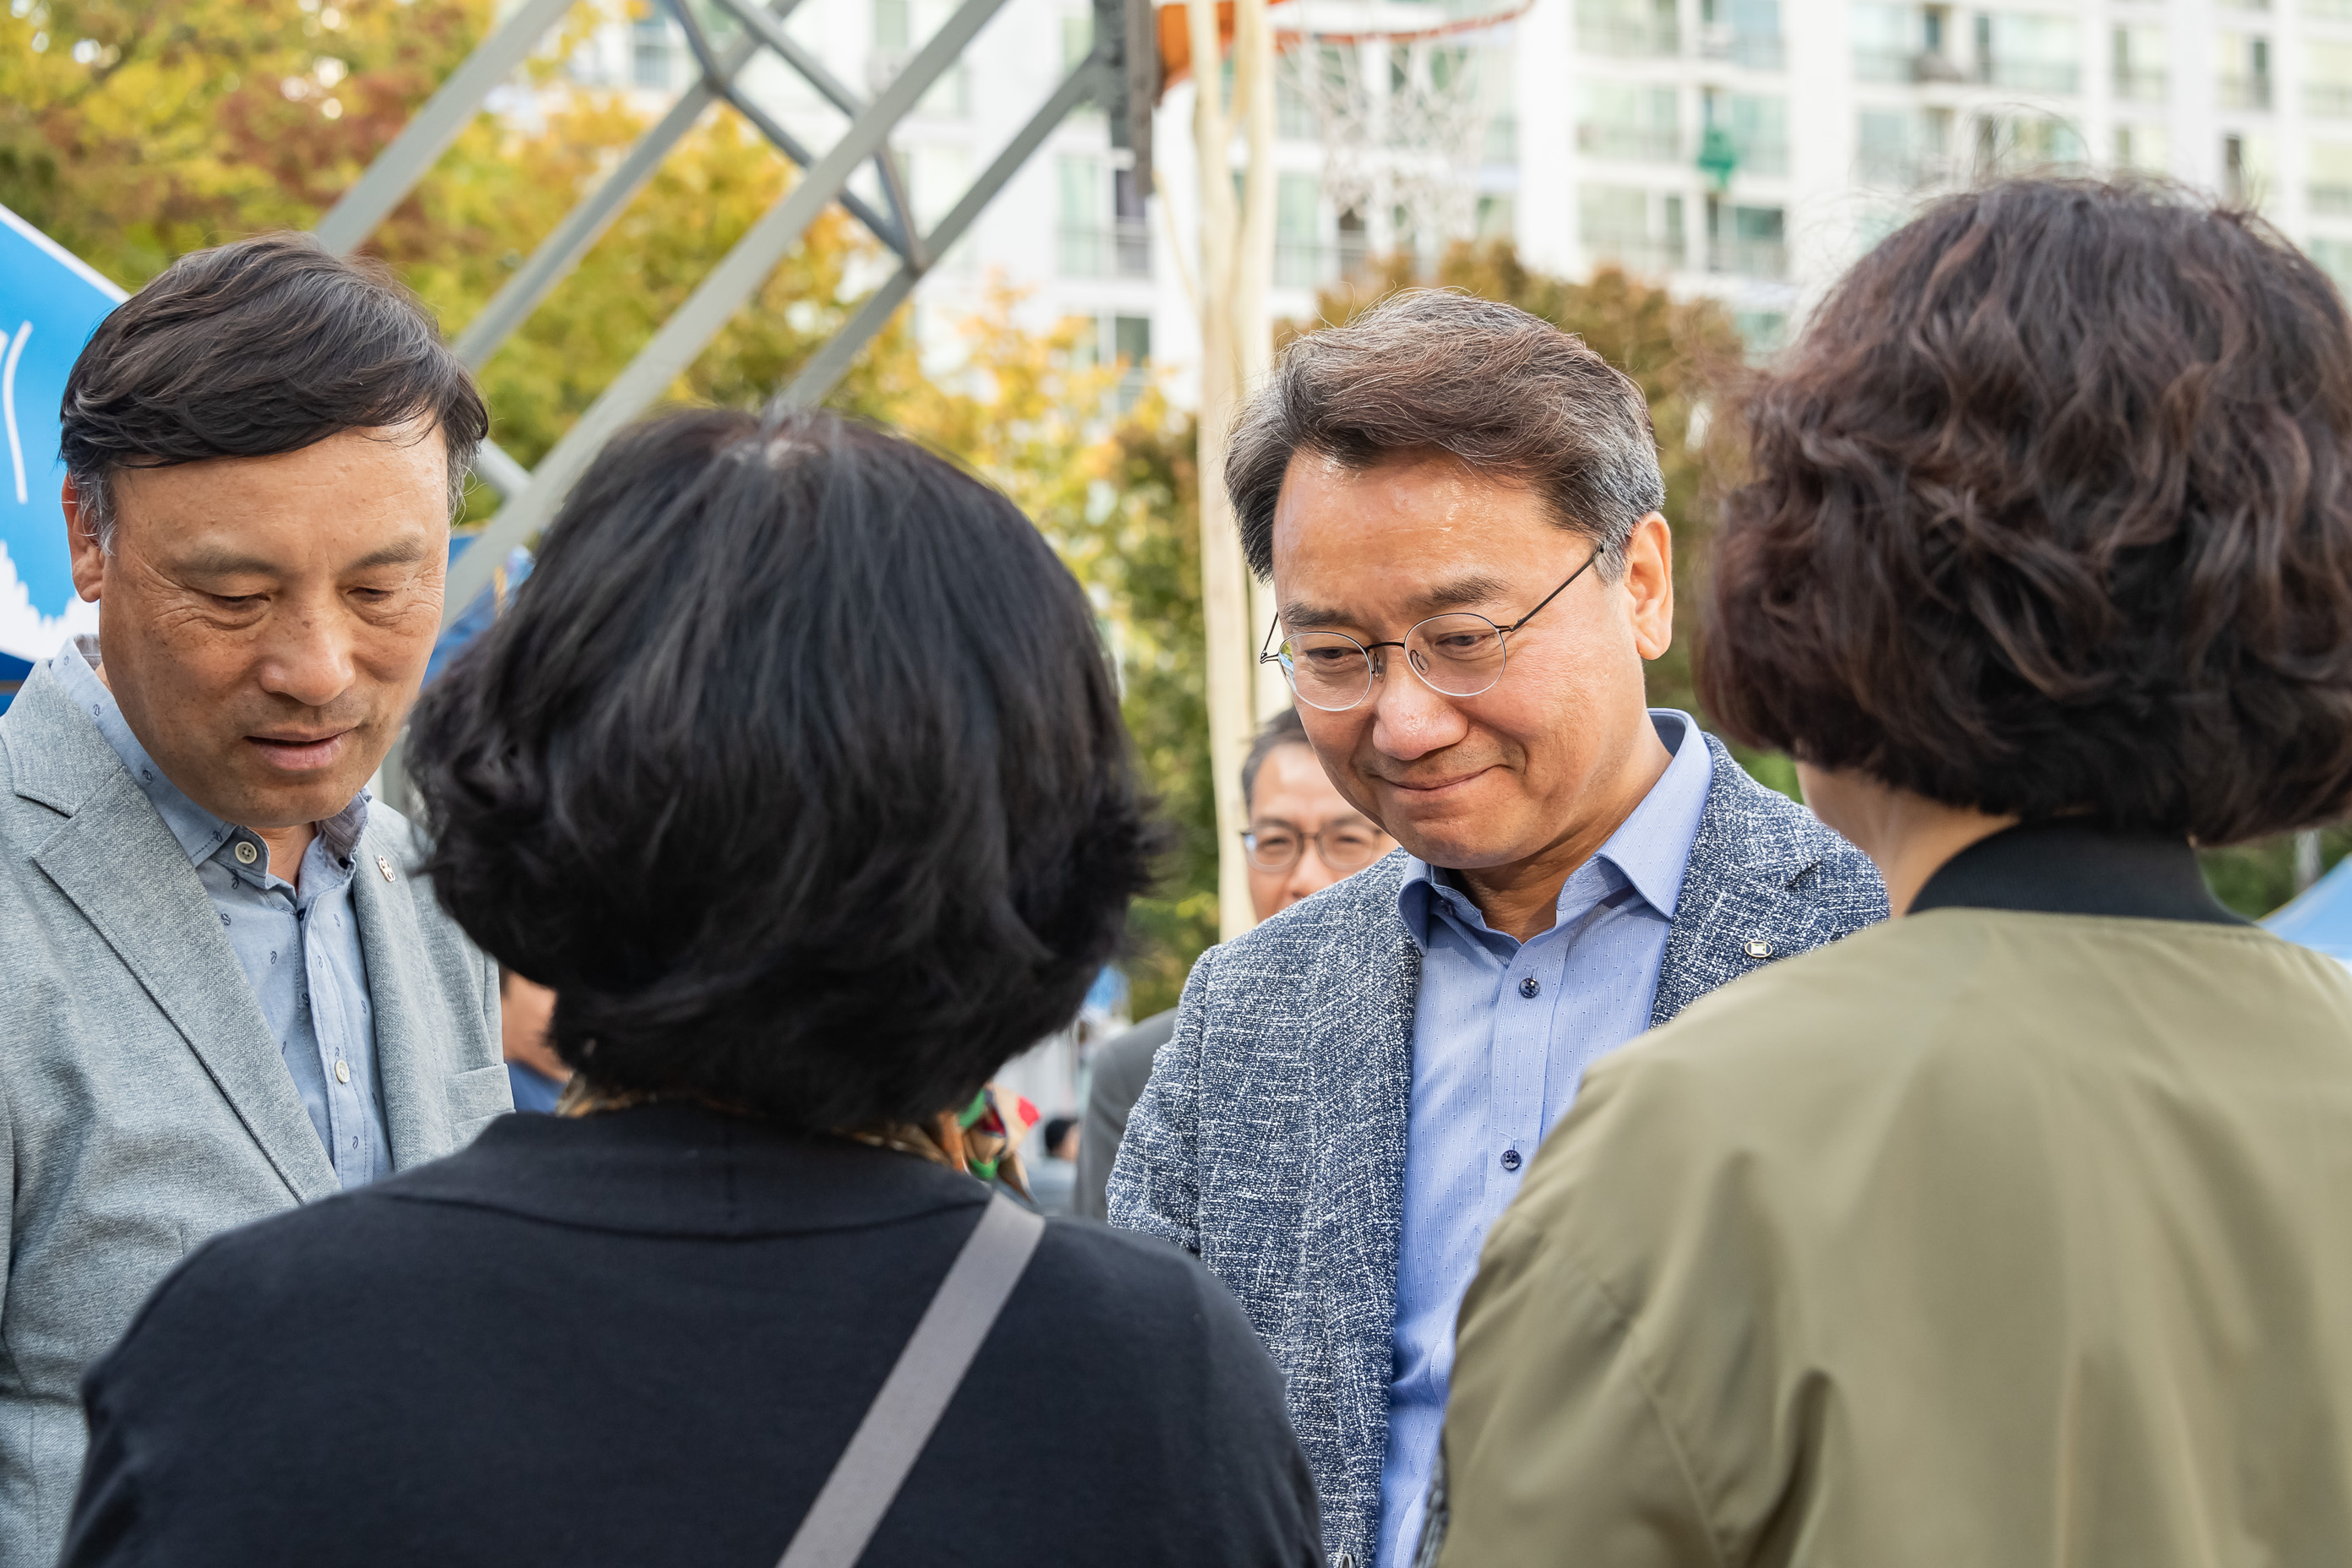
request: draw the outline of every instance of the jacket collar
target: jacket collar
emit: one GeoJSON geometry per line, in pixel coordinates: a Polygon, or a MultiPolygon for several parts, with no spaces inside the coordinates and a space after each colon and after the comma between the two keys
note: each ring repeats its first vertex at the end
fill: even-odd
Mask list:
{"type": "Polygon", "coordinates": [[[1940,908],[1965,907],[2080,916],[2108,916],[2238,925],[2249,924],[2215,900],[2204,879],[2193,848],[2184,840],[2107,831],[2079,824],[2055,822],[2012,826],[1964,848],[1931,875],[1909,906],[1911,914],[1940,908]]]}
{"type": "Polygon", "coordinates": [[[493,1121],[467,1151],[404,1173],[370,1191],[404,1198],[467,1205],[584,1228],[639,1234],[742,1237],[810,1233],[883,1225],[987,1202],[990,1191],[977,1181],[915,1157],[837,1138],[799,1134],[689,1103],[665,1101],[585,1117],[509,1115],[493,1121]]]}
{"type": "Polygon", "coordinates": [[[90,718],[76,710],[46,664],[36,668],[0,724],[17,794],[58,812],[66,818],[32,856],[34,863],[80,912],[185,1040],[290,1191],[302,1201],[332,1194],[340,1185],[258,1006],[187,854],[90,718]]]}
{"type": "MultiPolygon", "coordinates": [[[[1849,927],[1799,890],[1822,871],[1826,846],[1839,842],[1805,808],[1753,780],[1717,738],[1706,736],[1715,763],[1706,808],[1691,850],[1681,901],[1662,958],[1651,1020],[1653,1027],[1668,1021],[1692,1001],[1748,971],[1832,940],[1849,927]]],[[[1885,918],[1884,890],[1878,890],[1869,919],[1885,918]]]]}

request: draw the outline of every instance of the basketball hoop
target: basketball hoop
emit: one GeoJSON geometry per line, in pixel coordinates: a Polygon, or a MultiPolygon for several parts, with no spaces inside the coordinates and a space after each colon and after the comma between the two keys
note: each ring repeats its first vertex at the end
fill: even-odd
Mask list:
{"type": "Polygon", "coordinates": [[[1338,212],[1402,216],[1415,242],[1469,238],[1475,230],[1476,178],[1497,93],[1490,48],[1497,35],[1528,8],[1528,0],[1436,24],[1389,28],[1371,24],[1390,6],[1370,0],[1339,5],[1295,0],[1280,11],[1276,46],[1281,82],[1311,107],[1324,153],[1323,189],[1338,212]]]}

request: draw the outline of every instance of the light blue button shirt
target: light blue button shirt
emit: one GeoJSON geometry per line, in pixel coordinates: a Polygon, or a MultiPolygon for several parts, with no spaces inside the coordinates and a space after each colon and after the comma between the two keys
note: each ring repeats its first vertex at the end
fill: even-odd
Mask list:
{"type": "Polygon", "coordinates": [[[191,800],[164,775],[132,733],[112,696],[95,673],[96,639],[75,637],[52,661],[52,670],[72,700],[90,716],[188,855],[255,994],[303,1104],[345,1191],[391,1174],[393,1166],[377,1071],[375,1034],[363,956],[351,894],[354,852],[368,818],[369,797],[363,790],[339,816],[320,823],[300,865],[299,889],[269,871],[268,845],[250,830],[226,823],[191,800]]]}
{"type": "Polygon", "coordinates": [[[1524,943],[1491,929],[1468,897],[1422,861],[1409,861],[1399,915],[1424,955],[1413,1026],[1413,1060],[1379,1552],[1382,1567],[1409,1562],[1437,1447],[1453,1360],[1454,1322],[1489,1226],[1510,1201],[1544,1137],[1569,1110],[1586,1067],[1649,1026],[1659,966],[1713,773],[1710,752],[1694,721],[1676,710],[1651,710],[1652,721],[1673,759],[1651,791],[1599,851],[1569,878],[1559,897],[1554,925],[1524,943]]]}

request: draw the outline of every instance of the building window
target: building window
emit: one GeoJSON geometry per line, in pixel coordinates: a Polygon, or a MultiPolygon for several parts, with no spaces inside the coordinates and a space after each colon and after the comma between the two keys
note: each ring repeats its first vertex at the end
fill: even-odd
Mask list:
{"type": "Polygon", "coordinates": [[[2118,26],[2112,32],[2113,88],[2116,98],[2129,101],[2161,103],[2168,92],[2167,34],[2162,26],[2118,26]]]}
{"type": "Polygon", "coordinates": [[[1063,155],[1057,161],[1060,213],[1059,268],[1062,276],[1078,278],[1149,278],[1151,274],[1150,237],[1144,205],[1131,170],[1109,169],[1092,156],[1063,155]]]}
{"type": "Polygon", "coordinates": [[[1509,195],[1487,194],[1477,197],[1475,211],[1475,236],[1479,241],[1511,240],[1516,235],[1515,198],[1509,195]]]}
{"type": "Polygon", "coordinates": [[[1672,56],[1681,52],[1676,0],[1576,0],[1575,21],[1577,47],[1587,52],[1616,56],[1672,56]]]}
{"type": "Polygon", "coordinates": [[[2164,126],[2146,124],[2123,124],[2116,127],[2114,133],[2115,165],[2119,169],[2151,174],[2165,174],[2168,168],[2168,142],[2164,126]]]}
{"type": "Polygon", "coordinates": [[[2243,132],[2229,132],[2222,137],[2222,188],[2226,200],[2252,208],[2259,208],[2267,203],[2272,183],[2273,166],[2268,138],[2243,132]]]}
{"type": "Polygon", "coordinates": [[[2309,242],[2305,248],[2312,260],[2335,281],[2340,290],[2352,294],[2352,241],[2325,237],[2315,237],[2309,242]]]}
{"type": "Polygon", "coordinates": [[[1702,54],[1745,68],[1778,71],[1785,64],[1778,0],[1701,0],[1702,30],[1702,54]]]}
{"type": "Polygon", "coordinates": [[[1771,279],[1786,279],[1788,272],[1785,212],[1781,207],[1732,205],[1710,196],[1708,204],[1708,268],[1710,271],[1771,279]]]}
{"type": "Polygon", "coordinates": [[[1075,367],[1087,369],[1118,367],[1120,373],[1110,398],[1116,410],[1123,414],[1133,408],[1149,384],[1151,353],[1151,321],[1147,316],[1114,314],[1098,317],[1073,318],[1067,323],[1071,332],[1070,361],[1075,367]]]}
{"type": "Polygon", "coordinates": [[[1789,171],[1786,99],[1777,96],[1733,93],[1708,96],[1709,118],[1728,130],[1740,172],[1762,177],[1785,177],[1789,171]]]}
{"type": "Polygon", "coordinates": [[[2073,16],[2002,13],[1979,15],[1976,19],[1977,79],[1996,86],[2033,92],[2072,94],[2079,90],[2079,24],[2073,16]]]}
{"type": "Polygon", "coordinates": [[[1950,110],[1861,110],[1858,119],[1858,173],[1864,183],[1908,190],[1940,184],[1950,177],[1949,146],[1951,121],[1950,110]]]}
{"type": "Polygon", "coordinates": [[[1587,184],[1578,187],[1580,241],[1594,266],[1614,265],[1639,275],[1660,276],[1678,269],[1685,265],[1682,198],[1678,195],[1658,196],[1643,186],[1587,184]]]}
{"type": "Polygon", "coordinates": [[[2066,121],[2047,117],[1986,114],[1976,121],[1976,161],[1978,176],[1989,178],[2021,172],[2077,169],[2086,162],[2086,151],[2079,132],[2066,121]]]}
{"type": "Polygon", "coordinates": [[[667,15],[658,13],[632,22],[630,29],[632,64],[631,79],[636,88],[656,90],[670,89],[675,52],[671,21],[667,15]]]}
{"type": "Polygon", "coordinates": [[[1649,86],[1591,79],[1581,84],[1581,110],[1576,131],[1580,150],[1600,156],[1630,160],[1676,163],[1682,158],[1677,90],[1672,86],[1649,86]]]}
{"type": "Polygon", "coordinates": [[[2221,64],[2218,86],[2220,103],[2225,109],[2266,110],[2272,107],[2272,88],[2269,39],[2262,37],[2224,33],[2217,37],[2221,64]]]}
{"type": "Polygon", "coordinates": [[[1274,283],[1278,287],[1311,289],[1325,281],[1323,249],[1319,242],[1318,210],[1321,183],[1316,174],[1304,173],[1281,173],[1276,183],[1274,283]]]}
{"type": "Polygon", "coordinates": [[[2332,118],[2352,118],[2352,43],[2306,38],[2300,47],[2305,111],[2315,116],[2332,118]]]}

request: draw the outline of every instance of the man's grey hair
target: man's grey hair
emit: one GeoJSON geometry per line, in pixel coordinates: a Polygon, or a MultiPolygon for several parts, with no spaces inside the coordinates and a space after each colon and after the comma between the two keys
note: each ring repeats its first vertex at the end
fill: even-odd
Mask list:
{"type": "Polygon", "coordinates": [[[1484,479],[1537,491],[1561,526],[1592,539],[1603,577],[1622,577],[1632,531],[1643,517],[1662,508],[1665,495],[1647,402],[1637,385],[1578,338],[1517,308],[1445,289],[1399,292],[1349,323],[1295,339],[1236,421],[1223,473],[1247,562],[1260,579],[1271,575],[1273,520],[1285,475],[1294,455],[1305,450],[1361,470],[1402,453],[1445,453],[1484,479]]]}

